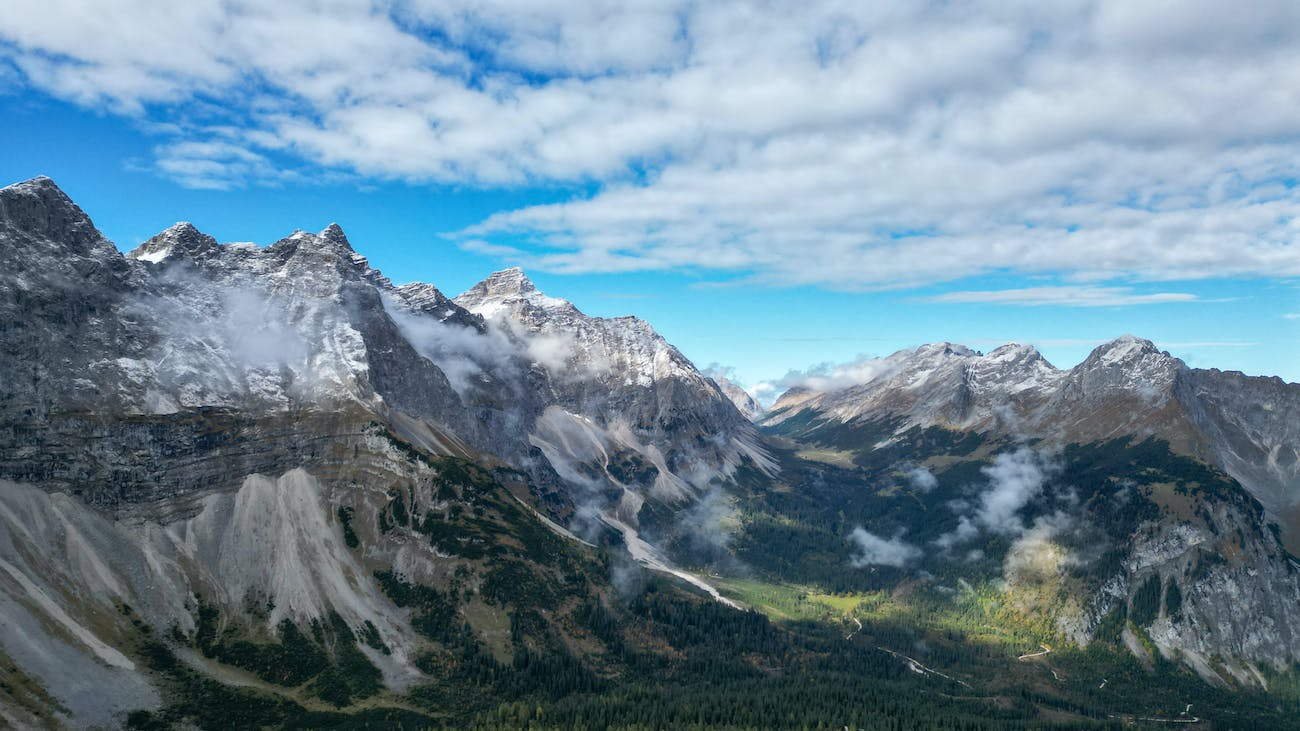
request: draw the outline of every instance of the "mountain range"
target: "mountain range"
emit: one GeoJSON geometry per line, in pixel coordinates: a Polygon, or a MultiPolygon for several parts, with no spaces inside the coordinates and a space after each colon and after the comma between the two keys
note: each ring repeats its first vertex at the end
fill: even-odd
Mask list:
{"type": "Polygon", "coordinates": [[[425,283],[397,286],[356,251],[337,224],[266,245],[222,244],[188,224],[177,224],[124,255],[48,177],[0,188],[0,672],[0,717],[13,727],[443,725],[460,727],[709,725],[902,724],[927,729],[940,718],[980,725],[1107,724],[1107,718],[1174,718],[1190,687],[1225,724],[1295,721],[1300,622],[1300,385],[1192,367],[1130,335],[1101,346],[1077,367],[1060,371],[1029,346],[1007,345],[985,355],[956,344],[931,344],[874,361],[853,387],[788,391],[765,413],[734,383],[704,374],[642,319],[594,317],[539,291],[520,268],[498,271],[454,298],[425,283]],[[927,699],[911,709],[887,700],[914,691],[927,699]],[[755,694],[781,704],[756,715],[755,694]],[[836,692],[862,701],[848,712],[836,692]]]}

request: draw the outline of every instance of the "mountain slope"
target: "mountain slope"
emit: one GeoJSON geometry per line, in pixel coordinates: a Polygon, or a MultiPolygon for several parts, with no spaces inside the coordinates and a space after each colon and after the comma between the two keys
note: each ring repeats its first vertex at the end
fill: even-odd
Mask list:
{"type": "MultiPolygon", "coordinates": [[[[1007,583],[1010,599],[1048,611],[1059,632],[1078,644],[1109,636],[1139,654],[1141,632],[1164,654],[1181,660],[1212,681],[1260,682],[1249,668],[1255,661],[1283,671],[1300,659],[1300,567],[1283,542],[1295,539],[1284,522],[1300,493],[1289,459],[1300,444],[1287,418],[1300,402],[1300,386],[1190,368],[1142,339],[1125,337],[1101,346],[1073,370],[1057,370],[1030,347],[1010,345],[986,355],[945,343],[897,353],[874,364],[874,379],[850,388],[822,393],[803,391],[784,395],[763,422],[766,430],[800,451],[789,455],[783,479],[798,481],[818,459],[816,482],[830,486],[817,502],[854,517],[863,532],[851,534],[842,516],[839,540],[857,544],[862,568],[918,566],[939,576],[967,573],[1007,583]],[[1131,631],[1123,630],[1126,618],[1140,619],[1131,631]]],[[[795,507],[774,505],[769,514],[791,514],[795,507]]]]}
{"type": "Polygon", "coordinates": [[[829,420],[849,424],[898,418],[900,428],[937,426],[1005,435],[1048,436],[1061,441],[1088,442],[1119,436],[1160,436],[1181,453],[1215,464],[1243,484],[1286,529],[1288,546],[1297,547],[1289,531],[1300,502],[1300,386],[1272,378],[1250,378],[1238,373],[1192,369],[1147,341],[1127,335],[1097,348],[1082,363],[1069,370],[1057,370],[1030,346],[1006,345],[986,355],[947,343],[900,352],[878,361],[878,376],[860,386],[824,393],[797,392],[783,395],[763,423],[774,428],[795,418],[829,420]]]}
{"type": "Polygon", "coordinates": [[[545,393],[549,397],[531,410],[537,414],[528,439],[567,483],[587,486],[586,509],[599,512],[605,522],[620,528],[633,543],[642,508],[648,500],[670,506],[688,504],[728,481],[738,467],[747,463],[768,472],[772,467],[756,431],[718,387],[644,321],[633,317],[607,319],[587,316],[569,302],[542,294],[519,268],[497,272],[453,300],[456,304],[483,318],[491,329],[520,344],[526,359],[544,381],[532,385],[530,394],[545,393]]]}

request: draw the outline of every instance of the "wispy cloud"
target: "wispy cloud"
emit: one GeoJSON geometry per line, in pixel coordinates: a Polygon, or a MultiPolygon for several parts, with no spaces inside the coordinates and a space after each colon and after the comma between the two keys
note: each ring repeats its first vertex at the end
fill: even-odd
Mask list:
{"type": "MultiPolygon", "coordinates": [[[[1175,0],[1155,6],[1118,0],[973,6],[967,3],[847,4],[830,0],[749,5],[671,0],[645,3],[506,0],[282,0],[272,3],[14,0],[0,17],[0,66],[11,65],[21,84],[96,110],[131,116],[166,139],[156,150],[155,170],[194,187],[278,183],[282,168],[299,166],[372,178],[480,186],[572,186],[572,200],[499,212],[457,235],[478,252],[557,272],[688,270],[724,273],[746,283],[806,284],[848,290],[915,286],[988,272],[1069,274],[1097,281],[1300,276],[1300,253],[1294,245],[1300,198],[1300,110],[1290,93],[1300,82],[1300,7],[1289,0],[1175,0]]],[[[1143,305],[1174,294],[1111,293],[1110,300],[1143,305]]]]}
{"type": "Polygon", "coordinates": [[[1171,349],[1210,348],[1244,348],[1257,347],[1261,343],[1248,341],[1157,341],[1156,345],[1162,348],[1171,349]]]}
{"type": "Polygon", "coordinates": [[[922,299],[934,303],[989,304],[1028,306],[1107,307],[1192,302],[1198,301],[1198,296],[1190,293],[1165,292],[1148,294],[1138,293],[1128,287],[1074,286],[1045,286],[1027,288],[981,291],[956,291],[922,299]]]}
{"type": "Polygon", "coordinates": [[[1283,319],[1294,320],[1300,319],[1300,313],[1287,313],[1282,316],[1283,319]]]}
{"type": "Polygon", "coordinates": [[[814,365],[805,370],[792,370],[776,381],[765,383],[774,391],[784,391],[791,388],[802,388],[817,392],[828,392],[865,384],[878,379],[887,378],[897,373],[911,351],[906,349],[886,358],[866,356],[844,363],[822,363],[814,365]]]}
{"type": "Polygon", "coordinates": [[[934,541],[942,549],[950,549],[967,542],[984,533],[1018,536],[1026,530],[1019,511],[1042,494],[1049,478],[1061,469],[1055,455],[1023,447],[1016,451],[999,454],[991,464],[980,469],[988,479],[988,486],[979,495],[973,505],[965,506],[969,511],[960,515],[957,527],[934,541]]]}
{"type": "Polygon", "coordinates": [[[861,527],[856,527],[851,533],[849,538],[856,550],[850,561],[851,566],[861,568],[873,565],[882,565],[900,568],[924,555],[919,548],[905,541],[899,536],[887,539],[874,534],[861,527]]]}

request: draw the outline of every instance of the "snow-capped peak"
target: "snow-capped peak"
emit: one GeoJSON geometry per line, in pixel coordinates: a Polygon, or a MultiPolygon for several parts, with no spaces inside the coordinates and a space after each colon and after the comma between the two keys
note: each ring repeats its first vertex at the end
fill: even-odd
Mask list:
{"type": "Polygon", "coordinates": [[[318,234],[319,240],[350,252],[354,251],[343,230],[339,224],[335,223],[330,223],[327,227],[318,234]]]}
{"type": "Polygon", "coordinates": [[[89,256],[103,260],[121,257],[116,248],[96,228],[88,216],[49,177],[41,176],[30,180],[0,188],[0,234],[9,232],[27,239],[37,238],[57,242],[62,255],[89,256]]]}
{"type": "Polygon", "coordinates": [[[955,356],[960,357],[977,357],[981,354],[963,345],[951,343],[946,341],[922,345],[916,349],[916,356],[921,358],[955,356]]]}
{"type": "Polygon", "coordinates": [[[469,291],[487,298],[505,298],[526,296],[538,291],[536,287],[521,267],[512,267],[492,273],[469,291]]]}
{"type": "Polygon", "coordinates": [[[39,175],[28,180],[12,184],[0,189],[9,192],[30,194],[37,193],[44,191],[57,191],[62,192],[54,181],[46,175],[39,175]]]}
{"type": "Polygon", "coordinates": [[[215,249],[218,245],[214,238],[198,230],[192,223],[183,221],[175,224],[151,238],[127,254],[128,258],[154,263],[158,263],[178,253],[192,257],[201,255],[215,249]]]}
{"type": "Polygon", "coordinates": [[[1126,334],[1095,348],[1082,365],[1086,366],[1095,365],[1107,366],[1125,364],[1152,356],[1163,356],[1168,359],[1172,357],[1163,353],[1149,340],[1126,334]]]}
{"type": "Polygon", "coordinates": [[[987,354],[987,358],[995,360],[1011,361],[1020,360],[1028,358],[1042,358],[1041,353],[1032,345],[1028,345],[1015,342],[1011,342],[996,348],[987,354]]]}
{"type": "Polygon", "coordinates": [[[458,305],[476,314],[489,319],[501,312],[525,306],[530,311],[537,310],[559,312],[572,315],[578,314],[576,308],[566,300],[550,297],[539,291],[520,267],[512,267],[492,274],[452,300],[458,305]]]}

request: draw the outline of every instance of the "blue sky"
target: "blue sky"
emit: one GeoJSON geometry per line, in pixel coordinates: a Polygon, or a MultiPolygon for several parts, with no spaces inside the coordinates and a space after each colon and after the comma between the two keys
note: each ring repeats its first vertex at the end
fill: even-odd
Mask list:
{"type": "Polygon", "coordinates": [[[1293,3],[1260,1],[1244,8],[1212,0],[972,4],[918,2],[885,9],[835,3],[744,4],[369,0],[275,3],[16,0],[0,20],[0,131],[7,143],[0,170],[4,183],[50,174],[124,250],[180,219],[224,240],[269,243],[297,228],[318,230],[337,220],[361,252],[397,281],[427,280],[454,295],[498,267],[522,264],[542,289],[597,315],[637,314],[647,319],[699,365],[721,364],[747,385],[793,383],[802,371],[943,339],[986,350],[1009,340],[1035,343],[1059,367],[1074,365],[1097,343],[1128,332],[1147,337],[1194,365],[1300,380],[1300,190],[1300,12],[1293,3]]]}

